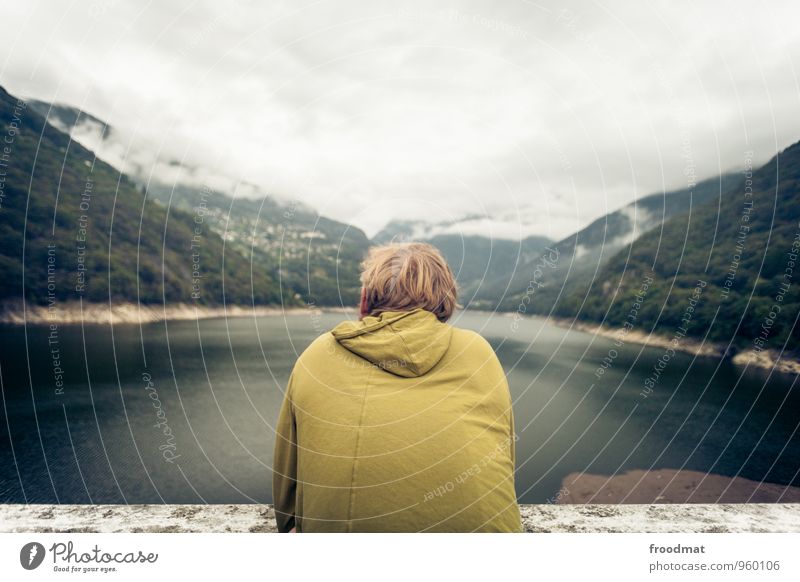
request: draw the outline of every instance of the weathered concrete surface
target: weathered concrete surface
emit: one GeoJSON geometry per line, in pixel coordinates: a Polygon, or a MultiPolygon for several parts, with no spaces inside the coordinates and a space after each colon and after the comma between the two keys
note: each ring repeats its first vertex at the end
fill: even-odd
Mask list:
{"type": "Polygon", "coordinates": [[[276,532],[274,513],[271,505],[242,504],[208,505],[0,505],[0,532],[57,532],[78,533],[83,532],[134,533],[141,532],[158,533],[181,532],[276,532]]]}
{"type": "MultiPolygon", "coordinates": [[[[586,505],[547,505],[521,505],[524,526],[527,532],[715,532],[800,532],[800,504],[586,505]]],[[[152,532],[212,532],[267,533],[276,531],[273,508],[268,505],[0,505],[0,532],[49,532],[66,533],[89,532],[152,532]]]]}
{"type": "Polygon", "coordinates": [[[642,505],[521,505],[524,526],[527,532],[640,532],[663,533],[678,532],[701,533],[752,532],[800,532],[800,504],[694,504],[672,505],[664,504],[642,505]]]}

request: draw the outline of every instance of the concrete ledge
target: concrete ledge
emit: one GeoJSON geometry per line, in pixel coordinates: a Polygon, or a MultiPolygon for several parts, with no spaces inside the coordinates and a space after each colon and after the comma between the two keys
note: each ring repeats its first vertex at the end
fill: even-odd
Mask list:
{"type": "MultiPolygon", "coordinates": [[[[800,504],[581,505],[552,505],[522,505],[521,510],[525,531],[535,533],[558,532],[650,532],[656,533],[685,532],[703,533],[746,532],[800,532],[800,504]]],[[[106,532],[110,533],[135,532],[161,533],[176,532],[197,533],[202,532],[263,533],[275,532],[274,510],[270,505],[0,505],[0,533],[28,532],[59,533],[106,532]]]]}

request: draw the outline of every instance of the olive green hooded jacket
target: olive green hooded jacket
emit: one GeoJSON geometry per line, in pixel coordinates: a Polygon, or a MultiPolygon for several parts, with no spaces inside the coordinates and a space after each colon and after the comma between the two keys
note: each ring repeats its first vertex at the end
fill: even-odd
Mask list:
{"type": "Polygon", "coordinates": [[[514,485],[515,432],[510,396],[503,369],[489,343],[477,333],[440,322],[433,313],[418,309],[404,312],[388,312],[342,323],[316,339],[299,358],[291,374],[277,425],[273,467],[273,494],[278,531],[319,532],[430,532],[522,531],[514,485]]]}

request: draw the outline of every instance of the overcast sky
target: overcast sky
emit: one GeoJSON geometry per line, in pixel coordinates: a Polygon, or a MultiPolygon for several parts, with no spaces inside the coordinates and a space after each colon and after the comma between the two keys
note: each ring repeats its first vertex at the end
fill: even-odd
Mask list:
{"type": "Polygon", "coordinates": [[[538,233],[558,239],[638,197],[743,166],[748,149],[759,163],[800,138],[800,2],[531,2],[514,0],[454,2],[310,1],[305,0],[224,2],[103,0],[72,2],[26,0],[2,3],[3,33],[0,37],[0,83],[13,94],[76,105],[106,120],[136,146],[254,184],[269,192],[308,203],[325,215],[355,224],[372,236],[389,218],[447,220],[470,214],[485,215],[486,235],[509,237],[538,233]]]}

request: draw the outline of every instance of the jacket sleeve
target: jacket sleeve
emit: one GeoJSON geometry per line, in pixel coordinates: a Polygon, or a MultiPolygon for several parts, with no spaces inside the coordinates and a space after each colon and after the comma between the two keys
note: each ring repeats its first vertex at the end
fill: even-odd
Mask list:
{"type": "Polygon", "coordinates": [[[507,407],[506,415],[509,441],[508,442],[508,449],[513,471],[516,471],[516,444],[517,436],[515,430],[515,422],[513,408],[513,403],[507,379],[501,367],[503,396],[507,407]]]}
{"type": "Polygon", "coordinates": [[[512,402],[509,396],[509,409],[510,431],[510,442],[509,446],[511,462],[514,470],[516,473],[516,444],[517,436],[515,430],[515,423],[512,402]]]}
{"type": "Polygon", "coordinates": [[[508,443],[507,443],[509,455],[511,461],[512,471],[516,472],[516,444],[517,436],[515,430],[515,421],[513,409],[513,401],[507,377],[500,361],[493,349],[489,346],[492,351],[493,361],[496,377],[499,382],[499,386],[502,396],[501,396],[503,404],[506,408],[506,427],[508,431],[508,443]]]}
{"type": "Polygon", "coordinates": [[[289,380],[277,423],[273,462],[273,502],[278,531],[282,533],[289,532],[296,524],[297,435],[296,426],[296,421],[292,399],[292,376],[289,380]]]}

